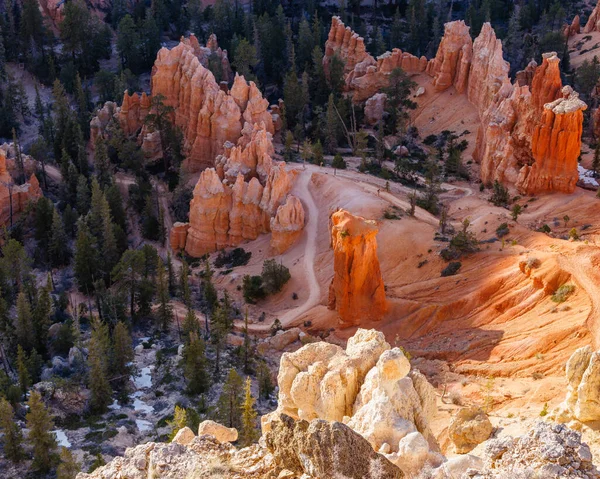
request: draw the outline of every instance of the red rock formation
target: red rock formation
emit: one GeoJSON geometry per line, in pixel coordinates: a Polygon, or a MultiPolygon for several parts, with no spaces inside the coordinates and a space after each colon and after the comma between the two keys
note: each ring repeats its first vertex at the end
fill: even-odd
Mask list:
{"type": "Polygon", "coordinates": [[[597,4],[589,18],[584,28],[583,33],[590,33],[596,31],[600,31],[600,0],[599,0],[597,4]]]}
{"type": "MultiPolygon", "coordinates": [[[[215,158],[224,152],[224,145],[228,142],[235,145],[240,137],[244,123],[263,123],[268,131],[273,134],[275,130],[272,114],[268,110],[269,105],[253,82],[247,83],[244,78],[236,75],[231,91],[221,88],[210,71],[202,63],[208,64],[209,55],[215,54],[220,57],[224,68],[229,66],[226,52],[217,47],[216,36],[211,36],[206,47],[201,47],[193,35],[188,39],[182,39],[178,45],[170,50],[163,48],[159,51],[153,68],[152,79],[152,96],[162,95],[164,104],[173,107],[175,124],[181,128],[184,136],[185,166],[192,173],[214,165],[215,158]]],[[[128,136],[139,133],[138,141],[150,161],[158,159],[162,156],[159,134],[144,127],[144,120],[150,111],[151,101],[149,96],[136,94],[129,96],[126,92],[121,108],[108,101],[91,123],[91,136],[93,141],[100,133],[105,135],[107,126],[114,117],[128,136]]]]}
{"type": "Polygon", "coordinates": [[[29,202],[37,200],[42,194],[39,183],[35,174],[32,174],[28,182],[21,185],[16,185],[7,167],[7,150],[0,147],[0,226],[9,225],[11,218],[11,213],[14,220],[18,214],[25,210],[29,202]]]}
{"type": "Polygon", "coordinates": [[[305,213],[302,204],[298,198],[292,195],[288,195],[286,203],[278,207],[275,217],[271,218],[270,222],[271,238],[271,247],[276,254],[281,254],[287,250],[298,238],[301,234],[305,223],[305,213]]]}
{"type": "Polygon", "coordinates": [[[214,33],[209,36],[206,46],[201,46],[196,36],[192,34],[187,38],[182,38],[181,41],[187,44],[193,49],[194,53],[204,68],[209,68],[209,60],[211,56],[218,59],[221,65],[222,76],[221,80],[222,80],[228,83],[233,80],[233,74],[229,60],[227,50],[222,50],[218,44],[217,37],[214,33]]]}
{"type": "MultiPolygon", "coordinates": [[[[190,221],[185,242],[185,250],[190,256],[197,257],[225,247],[238,245],[244,241],[256,239],[260,234],[269,232],[271,225],[275,227],[274,249],[281,253],[295,241],[304,224],[304,212],[301,204],[288,196],[293,185],[294,173],[288,173],[283,162],[272,162],[273,147],[271,136],[263,123],[252,127],[247,123],[237,145],[216,160],[216,168],[208,168],[203,171],[194,190],[194,194],[190,207],[190,221]]],[[[171,243],[179,247],[182,233],[171,232],[171,243]]],[[[183,230],[183,224],[177,228],[183,230]]]]}
{"type": "Polygon", "coordinates": [[[580,20],[580,16],[576,15],[573,20],[571,24],[572,25],[565,24],[563,31],[564,36],[568,38],[575,35],[580,33],[581,29],[580,20]]]}
{"type": "Polygon", "coordinates": [[[171,248],[175,251],[181,251],[185,249],[187,238],[187,234],[189,227],[189,223],[176,222],[174,223],[169,236],[169,240],[171,248]]]}
{"type": "Polygon", "coordinates": [[[48,19],[48,20],[53,29],[58,30],[58,27],[64,18],[64,0],[37,0],[43,15],[48,19]]]}
{"type": "Polygon", "coordinates": [[[326,45],[323,63],[327,75],[334,55],[338,56],[344,63],[345,84],[347,90],[353,92],[353,101],[358,102],[365,101],[388,84],[388,77],[392,70],[399,67],[408,72],[420,73],[427,69],[427,59],[423,57],[419,58],[395,48],[391,52],[387,52],[375,59],[366,51],[364,39],[343,24],[339,17],[334,16],[326,45]]]}
{"type": "Polygon", "coordinates": [[[570,87],[566,86],[562,91],[563,97],[553,102],[545,104],[541,120],[535,128],[532,140],[532,151],[535,162],[530,166],[526,165],[521,169],[518,185],[520,190],[531,195],[547,192],[558,191],[568,193],[572,193],[575,189],[578,179],[578,158],[580,154],[583,119],[583,111],[588,107],[570,87]]]}
{"type": "Polygon", "coordinates": [[[456,21],[445,24],[445,32],[438,49],[436,57],[427,67],[427,73],[433,77],[433,85],[436,91],[443,91],[453,85],[460,94],[466,90],[473,49],[473,44],[469,32],[469,27],[462,21],[456,21]]]}
{"type": "Polygon", "coordinates": [[[363,321],[374,321],[382,319],[387,310],[387,305],[384,286],[377,255],[377,245],[376,236],[378,228],[375,222],[354,215],[341,209],[332,215],[331,241],[334,252],[334,276],[330,285],[329,302],[329,308],[337,310],[342,324],[347,326],[359,324],[363,321]]]}

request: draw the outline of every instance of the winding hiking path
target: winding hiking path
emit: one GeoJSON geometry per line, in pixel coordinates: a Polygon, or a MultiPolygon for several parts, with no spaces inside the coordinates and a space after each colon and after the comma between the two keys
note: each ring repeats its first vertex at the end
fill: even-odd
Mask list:
{"type": "Polygon", "coordinates": [[[318,223],[319,211],[309,190],[308,186],[312,176],[312,172],[309,170],[302,172],[297,182],[298,188],[295,189],[294,193],[302,202],[306,208],[306,213],[308,220],[305,227],[306,235],[306,242],[303,260],[303,266],[308,283],[309,293],[308,297],[303,304],[293,309],[286,312],[280,319],[283,327],[287,326],[297,318],[318,304],[320,299],[321,289],[316,277],[314,264],[316,256],[318,223]]]}

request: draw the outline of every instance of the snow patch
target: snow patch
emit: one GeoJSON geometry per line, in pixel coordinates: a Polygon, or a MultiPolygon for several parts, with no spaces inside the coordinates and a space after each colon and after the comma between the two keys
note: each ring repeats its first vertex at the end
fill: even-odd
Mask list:
{"type": "Polygon", "coordinates": [[[59,429],[52,432],[56,435],[55,436],[56,440],[59,447],[63,447],[70,448],[71,444],[66,435],[64,431],[59,429]]]}
{"type": "Polygon", "coordinates": [[[598,181],[594,176],[594,172],[591,170],[589,170],[578,164],[579,180],[582,181],[584,184],[595,187],[599,187],[600,185],[598,181]]]}
{"type": "Polygon", "coordinates": [[[149,431],[153,429],[153,424],[149,421],[140,419],[136,419],[135,421],[137,427],[140,432],[145,432],[149,431]]]}

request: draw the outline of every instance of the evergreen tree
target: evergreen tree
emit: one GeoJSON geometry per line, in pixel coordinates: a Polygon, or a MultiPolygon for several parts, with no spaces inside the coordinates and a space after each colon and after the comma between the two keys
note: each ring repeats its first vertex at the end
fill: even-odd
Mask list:
{"type": "Polygon", "coordinates": [[[4,456],[12,462],[18,462],[23,458],[24,454],[22,444],[23,440],[21,430],[15,419],[13,407],[11,405],[6,399],[0,397],[0,432],[2,432],[2,441],[4,456]]]}
{"type": "Polygon", "coordinates": [[[218,375],[220,370],[220,355],[222,350],[225,345],[227,335],[230,331],[230,311],[226,304],[219,304],[212,315],[210,319],[211,326],[210,331],[211,337],[211,341],[215,348],[216,353],[215,364],[215,374],[218,375]]]}
{"type": "Polygon", "coordinates": [[[190,309],[192,305],[190,284],[189,283],[189,267],[184,258],[182,261],[182,266],[180,270],[180,277],[179,282],[181,294],[181,297],[185,305],[190,309]]]}
{"type": "Polygon", "coordinates": [[[38,351],[45,351],[48,336],[48,332],[50,325],[50,318],[52,311],[52,299],[50,293],[51,285],[48,280],[48,284],[44,287],[39,288],[37,298],[32,316],[32,320],[35,337],[35,342],[34,344],[38,351]]]}
{"type": "Polygon", "coordinates": [[[256,81],[256,76],[252,73],[252,69],[257,65],[258,61],[256,49],[253,45],[249,43],[247,39],[243,38],[238,44],[235,50],[234,61],[232,65],[236,70],[237,73],[244,76],[247,81],[256,81]]]}
{"type": "Polygon", "coordinates": [[[57,468],[57,479],[75,479],[77,475],[81,470],[80,464],[76,460],[71,451],[67,447],[62,447],[60,454],[60,463],[57,468]]]}
{"type": "Polygon", "coordinates": [[[244,387],[242,379],[234,368],[230,369],[217,404],[217,417],[220,423],[228,427],[233,427],[237,429],[241,429],[241,408],[243,401],[243,393],[244,387]]]}
{"type": "Polygon", "coordinates": [[[170,295],[173,296],[176,294],[177,287],[175,278],[175,274],[171,255],[170,248],[167,252],[167,271],[169,290],[170,295]]]}
{"type": "Polygon", "coordinates": [[[242,408],[241,428],[239,441],[241,446],[245,447],[250,445],[257,441],[260,436],[260,434],[256,426],[257,418],[257,413],[254,406],[256,401],[251,392],[251,381],[249,377],[247,377],[245,382],[244,391],[244,400],[241,408],[242,408]]]}
{"type": "Polygon", "coordinates": [[[19,385],[23,396],[27,393],[28,390],[31,385],[31,379],[27,365],[27,360],[26,353],[19,343],[17,347],[17,369],[19,385]]]}
{"type": "Polygon", "coordinates": [[[89,377],[88,381],[91,394],[90,399],[90,409],[95,412],[100,413],[104,413],[111,402],[112,389],[108,379],[108,365],[110,345],[110,340],[107,325],[97,318],[94,318],[92,322],[92,331],[89,349],[88,361],[89,369],[89,377]]]}
{"type": "Polygon", "coordinates": [[[112,277],[113,281],[121,283],[127,288],[130,300],[130,316],[132,320],[136,320],[136,312],[135,308],[136,302],[139,298],[140,289],[140,285],[143,269],[144,255],[142,251],[128,249],[122,256],[119,262],[112,271],[112,277]]]}
{"type": "Polygon", "coordinates": [[[105,141],[102,135],[98,135],[94,144],[94,164],[96,177],[101,188],[105,189],[112,185],[112,175],[110,161],[109,159],[105,141]]]}
{"type": "Polygon", "coordinates": [[[169,294],[167,277],[162,260],[159,257],[157,265],[157,297],[159,304],[156,314],[159,327],[164,331],[166,331],[173,318],[173,311],[170,302],[170,296],[169,294]]]}
{"type": "Polygon", "coordinates": [[[197,333],[193,331],[189,333],[189,341],[184,350],[183,355],[184,373],[187,383],[187,390],[188,394],[196,395],[207,392],[209,385],[209,378],[207,372],[208,362],[206,358],[204,341],[198,337],[197,333]]]}
{"type": "Polygon", "coordinates": [[[46,473],[52,468],[56,461],[55,452],[57,445],[56,440],[52,431],[54,426],[52,418],[50,414],[44,405],[40,394],[36,391],[32,391],[27,404],[29,410],[26,416],[27,429],[29,429],[28,442],[33,448],[33,458],[32,469],[40,473],[46,473]]]}
{"type": "Polygon", "coordinates": [[[78,223],[78,233],[75,247],[74,264],[74,274],[77,281],[79,290],[83,293],[88,294],[94,290],[94,283],[97,277],[97,270],[98,264],[96,244],[90,232],[86,221],[80,219],[78,223]]]}
{"type": "Polygon", "coordinates": [[[24,291],[21,291],[17,298],[17,315],[15,332],[18,344],[26,351],[30,351],[35,345],[35,331],[33,325],[30,303],[24,291]]]}
{"type": "Polygon", "coordinates": [[[265,361],[260,361],[258,365],[257,371],[257,375],[259,390],[259,396],[267,400],[274,391],[274,386],[269,368],[265,361]]]}
{"type": "Polygon", "coordinates": [[[131,336],[126,326],[123,322],[119,321],[115,327],[113,333],[113,356],[112,371],[115,377],[122,377],[125,379],[120,383],[126,383],[128,380],[131,367],[129,365],[133,360],[135,355],[133,349],[131,336]]]}
{"type": "Polygon", "coordinates": [[[49,257],[52,267],[58,267],[63,266],[68,263],[70,256],[69,244],[62,218],[55,208],[53,212],[52,224],[50,236],[49,251],[49,257]]]}
{"type": "Polygon", "coordinates": [[[187,421],[187,416],[186,409],[175,404],[174,412],[172,420],[168,420],[167,423],[171,428],[171,432],[169,435],[169,441],[172,441],[180,430],[186,427],[187,421]]]}
{"type": "Polygon", "coordinates": [[[298,54],[297,56],[298,64],[302,70],[306,70],[307,66],[311,61],[311,56],[315,45],[314,42],[314,38],[309,24],[307,19],[303,17],[299,25],[298,36],[298,54]]]}
{"type": "Polygon", "coordinates": [[[335,110],[335,105],[334,98],[333,94],[330,94],[329,97],[326,114],[325,137],[325,146],[327,150],[330,154],[334,153],[338,145],[337,141],[338,133],[338,122],[339,122],[337,114],[335,110]]]}

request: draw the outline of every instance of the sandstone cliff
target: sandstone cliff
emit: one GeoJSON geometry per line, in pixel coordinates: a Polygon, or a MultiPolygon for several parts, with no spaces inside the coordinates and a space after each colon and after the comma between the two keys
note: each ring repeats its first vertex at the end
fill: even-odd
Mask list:
{"type": "MultiPolygon", "coordinates": [[[[555,53],[545,54],[541,65],[537,66],[534,62],[517,75],[517,81],[512,85],[509,76],[509,65],[503,58],[502,45],[489,23],[485,23],[476,41],[471,40],[468,26],[462,21],[448,22],[436,56],[433,60],[418,59],[398,50],[384,54],[375,61],[365,50],[364,41],[334,16],[326,48],[324,64],[327,68],[336,54],[345,62],[345,87],[356,103],[366,101],[365,115],[371,124],[377,120],[382,110],[382,99],[379,90],[387,85],[388,75],[393,68],[400,67],[410,74],[425,72],[432,77],[432,88],[439,93],[453,86],[458,93],[465,93],[478,112],[481,120],[474,157],[481,165],[481,179],[488,184],[496,180],[516,187],[523,194],[533,194],[556,191],[572,193],[578,180],[577,161],[580,152],[583,115],[586,106],[572,90],[563,92],[558,59],[555,53]]],[[[577,20],[571,28],[577,31],[577,20]]]]}
{"type": "Polygon", "coordinates": [[[42,192],[36,176],[32,173],[28,182],[21,184],[16,184],[8,169],[7,160],[7,155],[11,150],[9,145],[4,145],[0,150],[0,226],[10,226],[11,216],[15,219],[19,213],[25,210],[30,201],[34,201],[42,196],[42,192]]]}
{"type": "Polygon", "coordinates": [[[282,356],[278,378],[279,390],[278,410],[262,418],[263,432],[273,430],[273,421],[277,421],[281,414],[308,421],[319,419],[343,422],[366,439],[376,451],[381,453],[406,473],[413,473],[421,469],[425,464],[438,465],[443,461],[437,442],[430,430],[429,423],[435,411],[435,396],[433,388],[418,371],[411,371],[410,363],[398,348],[392,349],[380,332],[359,329],[349,340],[345,351],[339,346],[322,342],[310,344],[293,353],[286,353],[282,356]]]}
{"type": "MultiPolygon", "coordinates": [[[[244,123],[264,123],[266,130],[273,134],[279,121],[279,107],[272,115],[267,101],[253,82],[247,83],[243,77],[236,75],[230,91],[226,85],[220,85],[207,67],[210,56],[218,58],[227,81],[232,76],[227,53],[219,48],[215,36],[212,34],[204,48],[193,35],[188,38],[182,38],[179,44],[172,49],[162,48],[158,53],[152,72],[152,97],[162,96],[164,104],[173,108],[173,121],[182,131],[184,138],[185,168],[190,172],[197,172],[214,165],[214,159],[225,151],[224,146],[227,142],[235,145],[241,136],[244,123]]],[[[144,93],[129,95],[126,91],[121,108],[111,102],[107,103],[91,121],[91,134],[92,142],[99,134],[108,135],[107,128],[111,120],[117,121],[127,136],[136,135],[147,159],[151,161],[161,157],[160,135],[146,126],[144,121],[151,109],[151,97],[144,93]]]]}
{"type": "Polygon", "coordinates": [[[387,85],[387,79],[392,70],[399,67],[408,72],[424,72],[427,67],[427,59],[423,57],[419,58],[395,48],[391,52],[387,52],[375,59],[366,51],[364,39],[343,24],[339,17],[334,16],[326,45],[323,63],[327,75],[334,56],[338,56],[344,63],[344,70],[346,89],[352,92],[354,101],[361,102],[366,100],[387,85]]]}
{"type": "Polygon", "coordinates": [[[171,246],[175,249],[184,248],[190,256],[198,257],[225,247],[238,245],[244,241],[252,240],[273,229],[272,245],[277,253],[282,253],[296,240],[304,226],[304,211],[302,205],[296,198],[288,195],[292,188],[295,174],[287,171],[284,162],[274,162],[271,157],[273,153],[272,136],[263,122],[252,126],[247,122],[237,144],[216,159],[215,168],[208,168],[202,172],[196,185],[190,207],[190,218],[189,227],[181,224],[171,233],[171,246]]]}
{"type": "Polygon", "coordinates": [[[331,220],[331,242],[334,253],[334,275],[330,288],[330,297],[329,308],[337,310],[342,324],[347,326],[358,324],[363,320],[373,321],[380,320],[387,310],[387,305],[384,286],[377,255],[377,244],[376,237],[378,230],[376,223],[354,215],[344,210],[333,213],[331,220]]]}
{"type": "Polygon", "coordinates": [[[599,0],[588,20],[583,30],[583,33],[588,33],[596,31],[600,31],[600,0],[599,0]]]}

